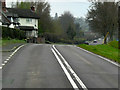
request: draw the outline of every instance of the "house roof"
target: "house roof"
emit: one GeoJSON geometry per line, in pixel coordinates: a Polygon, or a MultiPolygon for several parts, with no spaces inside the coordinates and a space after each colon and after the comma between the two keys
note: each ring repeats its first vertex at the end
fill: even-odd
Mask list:
{"type": "Polygon", "coordinates": [[[26,9],[14,8],[7,8],[8,13],[17,14],[19,17],[24,18],[32,18],[39,19],[40,17],[34,12],[30,9],[26,9]]]}
{"type": "Polygon", "coordinates": [[[0,14],[1,18],[0,23],[1,21],[3,25],[7,25],[5,24],[10,25],[11,23],[11,21],[7,18],[6,14],[3,13],[5,12],[0,11],[0,14]]]}

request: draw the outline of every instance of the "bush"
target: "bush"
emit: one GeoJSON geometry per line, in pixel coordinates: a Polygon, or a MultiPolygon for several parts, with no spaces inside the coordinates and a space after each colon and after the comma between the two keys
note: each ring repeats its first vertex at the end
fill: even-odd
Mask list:
{"type": "Polygon", "coordinates": [[[74,38],[74,39],[73,43],[76,44],[82,44],[86,41],[85,40],[84,38],[74,38]]]}
{"type": "Polygon", "coordinates": [[[2,38],[16,39],[20,39],[19,40],[25,39],[25,32],[21,30],[17,29],[10,28],[6,27],[2,27],[2,38]]]}
{"type": "Polygon", "coordinates": [[[110,42],[107,44],[115,48],[118,48],[119,44],[118,46],[118,41],[114,41],[116,40],[110,42]]]}
{"type": "Polygon", "coordinates": [[[44,33],[44,35],[42,36],[44,36],[46,41],[54,42],[55,43],[60,41],[60,39],[59,35],[52,33],[44,33]]]}

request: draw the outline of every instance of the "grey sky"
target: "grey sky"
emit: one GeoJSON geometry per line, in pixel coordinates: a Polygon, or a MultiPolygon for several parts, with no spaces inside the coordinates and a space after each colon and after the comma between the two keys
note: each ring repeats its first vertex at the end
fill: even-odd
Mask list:
{"type": "MultiPolygon", "coordinates": [[[[70,1],[66,0],[67,1],[63,0],[45,0],[48,1],[50,3],[51,7],[51,16],[54,17],[56,12],[57,13],[58,13],[59,16],[65,12],[63,11],[69,11],[76,17],[85,17],[87,13],[87,9],[89,9],[90,3],[86,0],[68,0],[70,1]]],[[[8,8],[9,7],[11,6],[11,2],[15,2],[18,0],[6,0],[8,8]]]]}

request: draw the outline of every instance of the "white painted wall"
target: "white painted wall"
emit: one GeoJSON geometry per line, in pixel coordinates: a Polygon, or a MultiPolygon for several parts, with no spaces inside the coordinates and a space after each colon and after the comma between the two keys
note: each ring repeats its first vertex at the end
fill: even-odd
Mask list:
{"type": "MultiPolygon", "coordinates": [[[[38,29],[38,19],[26,18],[19,18],[19,21],[18,21],[20,24],[20,26],[32,26],[36,29],[38,29]],[[29,22],[26,20],[28,19],[32,20],[29,22]]],[[[28,38],[32,37],[36,37],[37,39],[38,35],[38,31],[34,30],[30,31],[28,31],[27,30],[26,35],[28,38]]]]}
{"type": "Polygon", "coordinates": [[[26,34],[27,38],[34,37],[36,37],[37,39],[38,35],[38,31],[32,30],[34,31],[26,31],[26,34]]]}
{"type": "Polygon", "coordinates": [[[38,29],[38,19],[27,18],[19,18],[20,27],[21,26],[32,26],[37,29],[38,29]],[[25,19],[31,19],[32,21],[31,22],[27,22],[27,20],[25,19]],[[36,26],[35,27],[35,25],[36,25],[36,26]]]}

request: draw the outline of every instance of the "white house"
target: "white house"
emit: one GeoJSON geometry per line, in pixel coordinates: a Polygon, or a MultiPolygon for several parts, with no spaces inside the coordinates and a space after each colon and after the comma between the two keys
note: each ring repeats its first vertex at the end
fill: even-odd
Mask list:
{"type": "Polygon", "coordinates": [[[5,8],[7,9],[7,13],[5,13],[9,16],[8,17],[11,21],[12,23],[13,21],[14,28],[18,28],[25,31],[26,32],[26,36],[29,42],[36,42],[36,40],[38,36],[38,19],[40,18],[35,12],[35,7],[32,6],[31,9],[27,9],[13,8],[5,8]]]}
{"type": "Polygon", "coordinates": [[[3,13],[7,16],[8,20],[12,23],[8,26],[11,28],[19,28],[20,30],[24,30],[26,33],[26,37],[29,43],[30,42],[36,42],[38,35],[38,19],[40,18],[35,12],[35,7],[33,6],[29,9],[12,8],[6,8],[6,6],[5,2],[1,2],[3,3],[2,5],[2,9],[3,13]]]}

